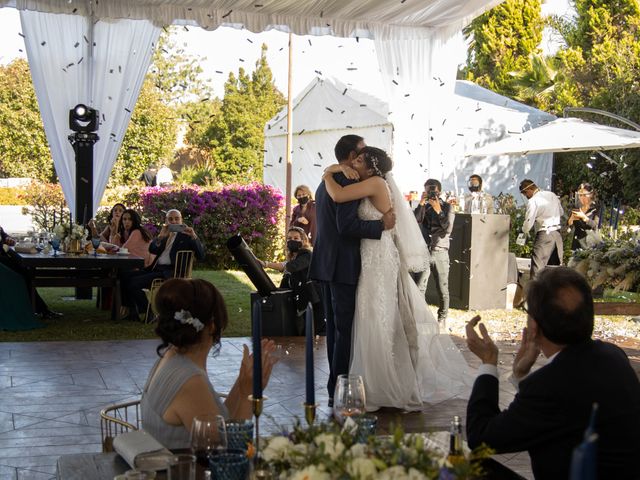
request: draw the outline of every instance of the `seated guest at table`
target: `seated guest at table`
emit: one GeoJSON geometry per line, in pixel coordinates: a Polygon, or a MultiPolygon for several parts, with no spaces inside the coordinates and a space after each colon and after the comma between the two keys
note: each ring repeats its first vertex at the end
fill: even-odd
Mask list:
{"type": "MultiPolygon", "coordinates": [[[[108,220],[108,224],[99,235],[101,240],[101,241],[113,244],[119,246],[121,246],[116,237],[121,217],[126,209],[125,205],[121,203],[116,203],[111,209],[107,219],[108,220]]],[[[90,219],[88,225],[91,230],[91,235],[94,237],[98,236],[97,226],[94,219],[90,219]]]]}
{"type": "Polygon", "coordinates": [[[118,230],[114,237],[121,245],[121,249],[127,249],[131,254],[145,259],[145,266],[151,265],[154,257],[149,251],[149,246],[152,238],[150,234],[141,224],[141,219],[139,214],[133,209],[126,209],[123,213],[120,218],[118,230]]]}
{"type": "MultiPolygon", "coordinates": [[[[304,334],[304,315],[308,302],[313,300],[310,296],[309,288],[315,288],[312,284],[308,286],[308,273],[312,258],[311,245],[305,231],[301,227],[291,226],[287,232],[287,240],[286,244],[287,260],[283,262],[259,261],[264,268],[271,268],[284,273],[279,288],[291,289],[296,299],[296,308],[299,313],[298,324],[298,331],[304,334]]],[[[313,296],[319,301],[314,303],[314,329],[316,335],[326,335],[326,325],[319,297],[317,293],[313,296]]]]}
{"type": "Polygon", "coordinates": [[[128,319],[133,320],[139,320],[139,314],[146,312],[148,302],[143,289],[149,289],[154,278],[170,278],[174,274],[177,252],[183,250],[191,250],[200,261],[205,257],[205,249],[192,227],[187,226],[182,224],[182,214],[177,210],[173,209],[166,212],[166,221],[158,235],[149,245],[149,252],[156,256],[151,265],[142,270],[126,274],[122,279],[123,305],[129,308],[128,319]],[[180,231],[171,231],[176,229],[180,231]]]}
{"type": "Polygon", "coordinates": [[[30,300],[30,293],[23,276],[0,262],[0,284],[3,286],[0,289],[0,305],[2,305],[2,313],[0,316],[0,331],[18,331],[39,328],[45,326],[35,317],[30,300]]]}
{"type": "Polygon", "coordinates": [[[498,349],[489,336],[485,326],[480,324],[480,335],[473,329],[481,319],[478,315],[467,324],[467,342],[470,350],[483,361],[467,407],[467,434],[469,446],[473,449],[484,442],[498,453],[529,451],[534,476],[539,479],[568,479],[572,450],[581,443],[594,403],[598,405],[595,421],[595,432],[597,436],[597,478],[638,478],[637,462],[640,457],[640,382],[624,351],[612,344],[591,338],[594,324],[594,309],[590,285],[577,271],[564,267],[544,269],[528,284],[527,301],[527,326],[523,331],[521,346],[513,361],[513,377],[519,381],[518,393],[507,409],[501,412],[499,406],[499,383],[497,369],[498,349]],[[541,350],[548,361],[542,368],[530,372],[541,350]]]}
{"type": "MultiPolygon", "coordinates": [[[[27,292],[32,292],[32,284],[29,274],[23,265],[19,254],[8,248],[16,245],[16,240],[8,234],[0,227],[0,263],[20,276],[24,283],[27,292]]],[[[37,291],[33,288],[34,296],[33,303],[36,315],[41,315],[43,319],[55,319],[63,316],[62,313],[51,311],[37,291]]],[[[3,282],[3,285],[8,285],[8,283],[3,282]]]]}
{"type": "MultiPolygon", "coordinates": [[[[247,346],[243,346],[243,355],[238,376],[225,401],[216,392],[207,372],[207,361],[211,350],[219,348],[221,336],[228,323],[227,311],[223,298],[214,285],[203,279],[170,279],[163,283],[155,298],[158,323],[155,331],[162,341],[157,350],[160,358],[152,368],[142,394],[141,402],[142,428],[169,449],[189,448],[191,425],[195,416],[206,414],[216,414],[235,419],[249,419],[252,415],[252,405],[247,397],[252,393],[252,372],[253,358],[247,346]]],[[[262,340],[262,383],[265,388],[276,360],[273,355],[275,345],[273,341],[262,340]]],[[[214,379],[218,375],[228,377],[227,366],[210,373],[214,379]]]]}

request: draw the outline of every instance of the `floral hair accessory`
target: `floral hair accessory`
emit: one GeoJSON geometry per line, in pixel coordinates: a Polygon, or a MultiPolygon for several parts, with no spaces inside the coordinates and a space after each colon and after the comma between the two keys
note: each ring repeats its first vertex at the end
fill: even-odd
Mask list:
{"type": "Polygon", "coordinates": [[[185,325],[187,324],[193,326],[198,333],[204,328],[204,324],[197,318],[193,317],[189,311],[183,309],[174,313],[174,319],[185,325]]]}
{"type": "Polygon", "coordinates": [[[379,168],[379,161],[377,157],[375,156],[370,156],[369,158],[370,160],[374,171],[377,175],[382,177],[383,175],[380,169],[379,168]]]}

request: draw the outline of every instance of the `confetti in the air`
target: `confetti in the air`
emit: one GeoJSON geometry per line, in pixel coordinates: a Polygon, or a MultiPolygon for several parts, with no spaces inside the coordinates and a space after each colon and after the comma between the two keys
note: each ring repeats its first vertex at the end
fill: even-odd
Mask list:
{"type": "Polygon", "coordinates": [[[224,16],[223,14],[222,18],[226,18],[227,17],[231,14],[233,10],[229,10],[229,12],[227,12],[224,16]]]}

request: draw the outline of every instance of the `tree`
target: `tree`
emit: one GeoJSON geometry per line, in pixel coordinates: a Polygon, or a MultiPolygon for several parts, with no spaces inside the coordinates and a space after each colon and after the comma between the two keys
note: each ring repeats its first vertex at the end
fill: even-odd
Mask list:
{"type": "Polygon", "coordinates": [[[143,85],[110,177],[110,186],[127,184],[136,181],[150,162],[170,164],[175,146],[177,128],[175,118],[175,110],[163,102],[160,93],[148,77],[143,85]]]}
{"type": "MultiPolygon", "coordinates": [[[[636,0],[577,0],[575,4],[577,16],[574,22],[555,19],[558,32],[562,35],[568,47],[558,52],[556,57],[564,75],[554,86],[553,100],[556,112],[561,112],[566,106],[589,106],[617,114],[635,121],[640,122],[640,8],[636,0]]],[[[636,150],[606,152],[617,165],[603,159],[595,159],[590,170],[582,169],[585,176],[579,180],[575,179],[571,187],[576,187],[575,181],[587,180],[596,185],[602,197],[609,198],[622,196],[627,203],[637,206],[640,201],[640,185],[637,181],[640,171],[640,153],[636,150]]],[[[570,178],[575,177],[576,165],[576,155],[559,155],[556,163],[558,176],[570,178]]],[[[600,123],[609,123],[621,127],[625,126],[599,116],[592,119],[600,123]]],[[[583,154],[581,164],[585,163],[583,154]]]]}
{"type": "Polygon", "coordinates": [[[44,130],[34,89],[32,83],[28,63],[23,59],[18,59],[5,66],[0,66],[0,176],[7,177],[28,177],[45,182],[54,181],[56,177],[50,152],[44,130]]]}
{"type": "Polygon", "coordinates": [[[465,38],[471,38],[467,66],[463,73],[466,78],[499,93],[513,97],[517,91],[513,72],[523,72],[531,70],[531,64],[533,56],[540,53],[539,45],[542,39],[543,20],[540,15],[541,0],[507,0],[475,19],[464,30],[465,38]]]}
{"type": "Polygon", "coordinates": [[[256,70],[250,76],[240,67],[237,77],[231,72],[225,86],[225,92],[219,114],[215,115],[205,134],[200,141],[207,144],[212,152],[211,156],[214,162],[218,179],[225,183],[234,182],[245,183],[262,180],[263,172],[263,164],[264,126],[268,120],[274,116],[285,103],[283,95],[275,88],[272,73],[266,59],[267,46],[263,45],[260,59],[256,63],[256,70]]]}

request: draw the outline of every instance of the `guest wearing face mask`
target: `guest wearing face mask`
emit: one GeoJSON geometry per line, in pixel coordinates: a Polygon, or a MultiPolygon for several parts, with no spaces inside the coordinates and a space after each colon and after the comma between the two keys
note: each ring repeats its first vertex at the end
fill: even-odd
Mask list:
{"type": "Polygon", "coordinates": [[[304,312],[310,300],[314,305],[314,327],[316,335],[325,335],[326,327],[320,301],[315,303],[313,297],[318,297],[308,290],[313,289],[317,292],[316,288],[312,283],[308,285],[308,272],[312,256],[311,245],[306,233],[301,227],[291,226],[287,232],[287,261],[281,262],[259,261],[263,267],[283,272],[280,288],[290,289],[293,291],[297,309],[299,313],[298,329],[302,334],[304,323],[304,312]]]}
{"type": "Polygon", "coordinates": [[[302,228],[313,244],[315,243],[316,231],[316,205],[311,191],[307,185],[298,185],[294,191],[294,195],[299,204],[295,206],[292,213],[291,225],[302,228]]]}
{"type": "Polygon", "coordinates": [[[472,174],[468,180],[468,184],[469,194],[465,195],[464,204],[464,209],[465,213],[474,214],[482,213],[493,214],[494,212],[493,197],[489,194],[483,191],[483,180],[478,174],[472,174]]]}

